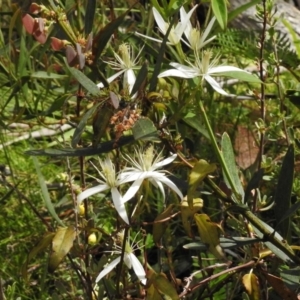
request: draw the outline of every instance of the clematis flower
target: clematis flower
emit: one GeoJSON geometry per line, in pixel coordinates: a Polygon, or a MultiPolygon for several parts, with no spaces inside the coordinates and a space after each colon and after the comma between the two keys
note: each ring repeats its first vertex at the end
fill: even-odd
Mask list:
{"type": "MultiPolygon", "coordinates": [[[[128,241],[125,242],[125,244],[124,262],[129,269],[133,269],[136,275],[143,284],[145,285],[147,280],[145,271],[142,265],[138,259],[133,253],[135,249],[134,245],[130,245],[129,241],[129,237],[128,236],[128,241]]],[[[124,237],[124,232],[123,232],[119,234],[119,242],[121,246],[117,245],[116,246],[116,250],[112,253],[117,253],[121,255],[115,259],[104,268],[99,274],[96,279],[96,283],[98,282],[105,276],[109,273],[120,263],[121,259],[122,249],[122,245],[124,237]]]]}
{"type": "MultiPolygon", "coordinates": [[[[196,5],[186,14],[182,17],[180,22],[178,22],[176,26],[172,26],[171,30],[168,36],[168,40],[169,40],[168,44],[175,45],[176,45],[181,42],[180,41],[182,37],[182,35],[191,16],[195,9],[196,9],[197,5],[196,5]]],[[[169,23],[165,21],[161,15],[155,7],[152,8],[155,20],[159,28],[159,29],[163,35],[166,35],[170,25],[169,23]]],[[[136,34],[160,43],[162,42],[162,40],[156,39],[136,32],[136,34]]]]}
{"type": "Polygon", "coordinates": [[[159,74],[158,77],[159,78],[171,76],[185,78],[189,78],[202,77],[202,81],[204,80],[208,82],[212,87],[215,90],[219,93],[224,95],[228,95],[226,91],[224,91],[220,85],[212,76],[224,76],[237,77],[235,73],[243,73],[247,75],[253,79],[252,74],[236,67],[230,66],[223,66],[225,65],[217,66],[219,57],[214,58],[211,62],[211,60],[213,53],[210,51],[202,51],[202,59],[201,61],[198,52],[195,52],[195,57],[196,59],[194,64],[188,61],[189,67],[175,62],[169,64],[176,69],[170,69],[159,74]]]}
{"type": "Polygon", "coordinates": [[[185,28],[184,33],[189,43],[186,43],[184,39],[182,39],[189,47],[195,51],[198,51],[206,45],[216,38],[216,36],[211,37],[210,39],[206,40],[213,26],[216,19],[217,18],[213,17],[202,34],[201,34],[199,29],[197,28],[193,28],[191,23],[185,10],[183,6],[180,9],[180,15],[182,20],[188,19],[188,21],[185,28]]]}
{"type": "MultiPolygon", "coordinates": [[[[135,59],[133,57],[133,52],[132,47],[125,43],[119,46],[119,53],[118,55],[115,51],[114,54],[116,61],[106,61],[107,64],[111,65],[113,69],[117,70],[121,70],[109,78],[107,79],[108,83],[112,82],[115,79],[121,75],[124,74],[123,79],[123,88],[127,88],[130,94],[133,88],[136,78],[134,71],[132,71],[136,68],[137,60],[138,62],[139,53],[135,59]]],[[[104,86],[102,83],[97,84],[97,85],[100,89],[104,86]]]]}
{"type": "Polygon", "coordinates": [[[157,170],[170,163],[176,159],[177,155],[175,154],[163,160],[162,152],[157,155],[157,157],[154,157],[154,150],[152,145],[144,152],[137,149],[135,150],[136,158],[126,155],[126,159],[132,166],[124,169],[121,176],[122,176],[123,182],[134,182],[129,189],[123,197],[123,201],[125,202],[131,199],[137,192],[145,179],[149,180],[154,186],[159,188],[165,198],[165,193],[164,189],[163,184],[168,186],[171,189],[178,194],[178,195],[182,200],[183,196],[182,193],[172,181],[166,177],[166,171],[161,170],[157,170]]]}
{"type": "Polygon", "coordinates": [[[95,178],[99,183],[99,185],[89,188],[84,191],[77,196],[77,206],[79,207],[83,200],[98,193],[108,190],[111,192],[112,200],[117,211],[121,218],[129,225],[129,221],[124,203],[124,202],[118,188],[122,183],[120,176],[116,176],[115,168],[112,162],[108,157],[104,160],[99,160],[102,171],[101,171],[94,166],[100,175],[100,180],[99,178],[95,178]]]}

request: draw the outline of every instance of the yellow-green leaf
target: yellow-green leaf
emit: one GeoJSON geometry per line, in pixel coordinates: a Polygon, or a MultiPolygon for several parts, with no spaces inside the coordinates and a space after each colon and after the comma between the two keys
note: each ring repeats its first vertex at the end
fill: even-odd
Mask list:
{"type": "Polygon", "coordinates": [[[204,179],[207,175],[215,171],[217,165],[213,164],[209,164],[207,161],[203,160],[199,160],[194,166],[190,174],[189,179],[188,200],[189,207],[192,209],[193,205],[193,199],[196,197],[195,192],[199,185],[204,179]]]}
{"type": "Polygon", "coordinates": [[[200,198],[193,199],[193,205],[192,209],[189,207],[188,202],[186,196],[181,203],[180,206],[181,210],[181,214],[182,222],[183,226],[189,237],[193,237],[193,236],[191,228],[191,224],[190,220],[193,215],[198,212],[202,210],[203,206],[203,200],[200,198]]]}
{"type": "Polygon", "coordinates": [[[243,277],[242,281],[244,285],[250,300],[259,300],[260,298],[260,289],[258,281],[258,279],[255,274],[254,275],[251,271],[249,274],[245,274],[243,277]]]}
{"type": "Polygon", "coordinates": [[[68,253],[72,247],[76,234],[75,227],[71,226],[66,228],[58,228],[58,229],[53,239],[52,246],[52,250],[53,252],[50,257],[49,264],[49,271],[52,272],[56,269],[61,262],[68,253]]]}
{"type": "Polygon", "coordinates": [[[221,259],[225,259],[225,255],[220,245],[220,239],[219,241],[220,232],[222,231],[221,227],[217,224],[211,221],[209,217],[205,214],[196,214],[195,213],[194,218],[196,222],[199,234],[202,242],[208,245],[209,251],[217,258],[221,259]]]}

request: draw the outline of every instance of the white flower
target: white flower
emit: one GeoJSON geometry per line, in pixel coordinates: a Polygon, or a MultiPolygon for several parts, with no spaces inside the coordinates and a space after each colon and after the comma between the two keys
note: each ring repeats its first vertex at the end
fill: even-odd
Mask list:
{"type": "MultiPolygon", "coordinates": [[[[191,16],[195,9],[196,9],[197,5],[196,5],[186,14],[182,17],[180,22],[178,22],[176,26],[172,26],[171,30],[168,36],[168,40],[169,40],[168,44],[175,45],[177,45],[180,41],[182,37],[182,35],[191,16]]],[[[155,20],[159,28],[159,29],[163,35],[166,35],[170,25],[169,23],[165,21],[161,15],[155,7],[152,8],[155,20]]],[[[146,36],[136,32],[136,34],[160,43],[163,41],[161,40],[146,36]]]]}
{"type": "Polygon", "coordinates": [[[211,62],[211,58],[213,54],[211,51],[202,51],[202,61],[199,57],[198,52],[195,52],[195,65],[188,61],[186,62],[191,66],[187,66],[174,62],[169,64],[175,68],[165,71],[158,75],[159,78],[164,77],[172,76],[184,78],[189,78],[202,77],[202,79],[208,82],[212,87],[215,90],[219,93],[225,95],[229,95],[221,87],[219,84],[212,76],[229,76],[233,77],[234,73],[244,73],[248,75],[252,76],[252,74],[236,67],[230,66],[216,66],[218,62],[219,57],[214,58],[211,62]]]}
{"type": "Polygon", "coordinates": [[[177,156],[178,155],[174,154],[172,156],[165,159],[162,158],[162,152],[158,154],[156,158],[154,158],[154,150],[152,145],[144,153],[140,150],[135,151],[136,155],[135,159],[128,155],[126,155],[127,162],[131,163],[132,167],[128,167],[124,169],[121,175],[124,182],[130,182],[134,181],[131,186],[123,197],[123,201],[125,202],[129,200],[136,194],[144,180],[148,179],[154,186],[159,188],[165,198],[165,194],[163,184],[167,185],[171,189],[178,194],[181,199],[183,198],[182,193],[172,181],[166,177],[165,171],[161,170],[156,170],[174,161],[177,156]]]}
{"type": "MultiPolygon", "coordinates": [[[[206,40],[213,26],[216,19],[217,18],[213,17],[206,28],[204,32],[201,34],[199,29],[197,28],[193,28],[189,19],[188,20],[184,33],[189,43],[186,43],[189,47],[195,51],[199,50],[216,38],[216,36],[211,37],[210,39],[206,40]]],[[[187,19],[188,17],[187,13],[183,7],[181,7],[180,10],[180,15],[182,20],[187,19]]]]}
{"type": "MultiPolygon", "coordinates": [[[[119,46],[119,53],[118,55],[115,51],[114,54],[116,61],[106,61],[107,64],[111,65],[113,69],[117,70],[121,70],[109,78],[107,79],[108,83],[112,82],[115,79],[124,73],[123,80],[123,88],[128,90],[129,94],[130,94],[132,90],[136,80],[136,76],[133,70],[137,67],[136,66],[140,52],[134,60],[133,55],[133,51],[131,47],[127,44],[125,43],[119,46]]],[[[100,83],[96,85],[100,88],[103,88],[104,84],[100,83]]]]}
{"type": "MultiPolygon", "coordinates": [[[[147,280],[145,271],[142,265],[138,259],[133,253],[134,249],[133,245],[130,246],[129,241],[126,241],[124,257],[124,262],[129,269],[133,268],[134,272],[141,282],[145,285],[147,280]]],[[[96,279],[96,283],[100,281],[104,276],[111,272],[111,270],[115,268],[116,265],[120,263],[121,259],[121,256],[120,256],[115,259],[100,272],[96,279]]],[[[120,246],[116,246],[117,251],[112,251],[121,255],[122,254],[122,247],[120,246]]],[[[122,246],[124,236],[124,232],[119,234],[120,241],[119,241],[122,246]]]]}
{"type": "Polygon", "coordinates": [[[121,218],[129,225],[129,221],[123,199],[118,189],[118,186],[123,183],[119,176],[116,176],[115,168],[112,162],[108,157],[104,160],[99,160],[101,168],[102,168],[102,172],[95,167],[99,174],[101,179],[95,178],[100,184],[96,186],[90,188],[84,191],[77,196],[77,202],[78,208],[83,200],[91,196],[104,191],[109,190],[111,191],[111,194],[114,205],[121,218]]]}

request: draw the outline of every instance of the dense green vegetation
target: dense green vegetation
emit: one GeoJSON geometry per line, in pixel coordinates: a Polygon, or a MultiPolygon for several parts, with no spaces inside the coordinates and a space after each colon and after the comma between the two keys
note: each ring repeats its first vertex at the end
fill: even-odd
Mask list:
{"type": "Polygon", "coordinates": [[[299,177],[300,101],[299,76],[300,48],[274,30],[275,22],[282,22],[274,14],[274,1],[251,1],[247,6],[257,6],[255,19],[262,24],[261,33],[227,28],[228,22],[245,10],[247,4],[228,14],[226,0],[212,0],[197,6],[190,1],[146,1],[143,5],[134,1],[44,1],[40,3],[2,3],[0,41],[0,299],[154,299],[298,299],[300,273],[299,214],[300,181],[299,177]]]}

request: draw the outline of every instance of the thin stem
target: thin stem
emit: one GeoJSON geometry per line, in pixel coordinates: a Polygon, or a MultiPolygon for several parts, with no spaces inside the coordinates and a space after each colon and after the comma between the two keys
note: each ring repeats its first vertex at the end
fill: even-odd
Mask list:
{"type": "Polygon", "coordinates": [[[240,196],[236,188],[227,166],[225,162],[222,154],[219,148],[211,127],[205,110],[202,102],[200,99],[199,103],[200,107],[200,111],[203,117],[204,122],[211,140],[212,145],[224,172],[227,179],[234,194],[239,200],[240,196]]]}

